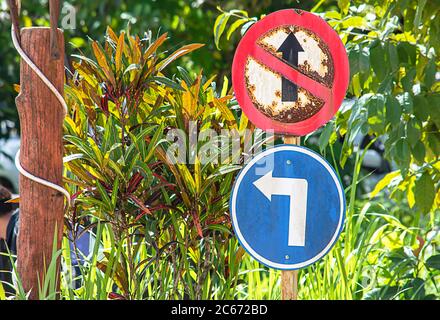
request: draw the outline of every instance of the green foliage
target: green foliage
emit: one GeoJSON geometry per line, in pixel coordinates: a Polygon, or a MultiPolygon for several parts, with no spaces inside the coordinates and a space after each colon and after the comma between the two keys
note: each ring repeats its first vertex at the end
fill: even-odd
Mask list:
{"type": "Polygon", "coordinates": [[[438,190],[439,177],[438,164],[439,159],[440,127],[437,119],[438,115],[437,101],[440,97],[440,88],[434,79],[438,68],[437,55],[440,49],[437,42],[439,23],[434,19],[440,8],[433,2],[404,1],[396,2],[387,1],[381,5],[365,4],[349,8],[350,18],[345,18],[337,12],[327,12],[323,15],[341,35],[346,45],[350,60],[351,80],[349,92],[356,100],[352,108],[347,108],[337,115],[336,128],[345,137],[341,160],[342,166],[353,151],[352,138],[359,132],[381,137],[385,143],[386,157],[397,165],[402,178],[391,191],[397,200],[401,198],[401,191],[406,191],[408,199],[414,192],[419,211],[432,214],[438,209],[434,204],[434,195],[438,190]],[[358,23],[343,24],[348,19],[357,19],[358,23]],[[411,183],[415,176],[417,183],[411,183]]]}
{"type": "MultiPolygon", "coordinates": [[[[440,180],[438,165],[440,150],[440,137],[439,108],[434,107],[440,102],[440,87],[434,76],[439,70],[438,60],[440,28],[439,22],[435,18],[440,10],[440,6],[435,2],[405,1],[369,2],[350,6],[350,1],[337,1],[340,11],[328,10],[321,15],[341,36],[342,40],[346,45],[350,63],[351,80],[347,97],[355,100],[353,105],[343,108],[338,114],[335,121],[326,126],[319,139],[319,145],[322,151],[329,141],[336,143],[331,133],[333,126],[344,139],[340,163],[343,168],[353,151],[354,138],[359,134],[381,137],[385,142],[386,157],[397,165],[403,177],[394,190],[405,190],[408,194],[415,192],[416,198],[420,200],[419,208],[423,213],[434,212],[438,207],[434,205],[434,193],[439,191],[438,185],[440,180]],[[410,182],[414,176],[422,177],[412,191],[410,182]]],[[[236,30],[235,22],[240,21],[254,23],[258,18],[249,19],[246,12],[233,10],[219,14],[214,27],[215,42],[218,44],[231,16],[237,19],[229,26],[228,37],[236,30]]],[[[393,192],[397,197],[399,192],[393,192]]]]}
{"type": "MultiPolygon", "coordinates": [[[[78,55],[78,62],[73,62],[75,72],[66,90],[70,111],[65,123],[66,158],[67,182],[75,199],[75,204],[69,213],[69,230],[76,231],[78,223],[93,228],[99,223],[98,231],[104,259],[98,259],[97,251],[89,268],[84,269],[83,280],[86,286],[82,292],[69,292],[69,296],[84,298],[96,297],[96,292],[101,292],[97,298],[193,298],[197,299],[235,297],[231,287],[237,280],[238,265],[243,254],[235,239],[230,239],[230,220],[227,212],[230,189],[234,173],[240,166],[232,164],[233,158],[242,156],[232,154],[218,167],[216,161],[202,162],[203,150],[219,148],[217,141],[199,139],[194,164],[174,163],[166,153],[170,141],[164,138],[171,129],[180,129],[189,136],[191,120],[197,123],[199,136],[210,130],[233,129],[242,131],[249,123],[243,119],[239,124],[230,106],[227,83],[219,96],[215,90],[214,77],[207,79],[200,73],[194,78],[184,68],[179,68],[179,75],[168,79],[163,72],[172,61],[200,47],[196,44],[187,45],[160,59],[157,52],[166,39],[166,33],[153,40],[148,33],[141,39],[126,32],[116,35],[109,27],[104,46],[95,41],[91,42],[94,60],[78,55]],[[113,292],[111,284],[116,285],[118,290],[113,292]]],[[[80,234],[74,231],[74,241],[80,234]]]]}
{"type": "MultiPolygon", "coordinates": [[[[355,174],[350,176],[350,207],[346,223],[345,240],[339,241],[334,253],[330,253],[326,263],[317,263],[310,275],[314,278],[309,280],[307,272],[302,280],[311,287],[302,293],[304,298],[432,298],[428,293],[425,297],[425,281],[436,287],[434,274],[420,280],[420,260],[405,254],[399,256],[401,260],[388,258],[383,249],[383,244],[391,248],[389,255],[393,257],[395,249],[409,253],[405,246],[415,246],[419,236],[423,244],[429,233],[418,228],[423,226],[427,230],[438,230],[435,223],[439,210],[440,187],[439,162],[440,127],[438,121],[440,86],[435,76],[439,69],[438,59],[439,45],[438,41],[440,25],[436,16],[440,9],[437,2],[406,1],[370,1],[366,2],[348,1],[337,1],[338,7],[324,9],[321,2],[312,10],[323,10],[321,15],[340,35],[346,47],[349,58],[351,80],[346,101],[334,121],[329,122],[321,131],[317,144],[323,154],[329,148],[336,168],[340,165],[342,169],[349,163],[358,147],[354,145],[355,137],[361,134],[376,137],[385,142],[385,156],[397,169],[383,178],[371,193],[371,198],[379,195],[389,201],[389,197],[400,203],[397,207],[404,211],[405,207],[409,208],[414,229],[393,230],[391,239],[384,243],[375,241],[375,245],[358,247],[358,243],[351,240],[359,238],[357,231],[368,237],[380,226],[379,220],[356,231],[350,228],[353,223],[359,223],[354,211],[356,191],[355,184],[362,173],[354,168],[355,174]],[[362,258],[369,256],[372,249],[380,258],[370,265],[376,271],[379,263],[384,263],[384,268],[395,268],[383,276],[380,271],[364,280],[370,264],[362,258]],[[341,151],[335,158],[334,149],[343,140],[341,151]],[[411,258],[414,263],[410,268],[405,261],[411,258]],[[403,239],[395,236],[406,230],[403,239]],[[357,287],[366,281],[370,282],[368,286],[357,287]],[[336,257],[342,250],[345,257],[336,257]],[[342,280],[341,286],[333,286],[342,280]],[[333,258],[338,264],[337,268],[333,263],[333,258]],[[316,274],[324,276],[316,279],[316,274]]],[[[248,20],[251,25],[258,19],[249,19],[247,14],[240,11],[240,17],[231,11],[222,12],[214,25],[215,41],[219,43],[224,30],[236,30],[228,17],[234,17],[235,21],[248,20]]],[[[403,212],[395,211],[398,217],[407,217],[403,212]]],[[[363,211],[360,222],[368,214],[363,211]]],[[[379,231],[387,227],[381,226],[379,231]]]]}
{"type": "MultiPolygon", "coordinates": [[[[303,271],[300,278],[305,288],[300,291],[300,298],[307,299],[435,299],[439,294],[437,286],[438,272],[428,266],[431,259],[435,261],[435,256],[431,256],[431,250],[435,250],[438,242],[438,230],[428,235],[428,241],[424,241],[421,236],[414,243],[413,238],[419,231],[406,226],[394,215],[400,208],[391,209],[390,204],[385,204],[375,201],[358,201],[353,195],[356,190],[350,190],[350,200],[346,217],[345,229],[335,247],[324,259],[303,271]]],[[[350,189],[357,188],[359,184],[360,164],[364,155],[357,155],[354,176],[350,189]]],[[[397,173],[392,173],[385,180],[391,179],[397,173]]]]}
{"type": "Polygon", "coordinates": [[[214,36],[214,41],[217,49],[220,49],[219,45],[220,39],[225,31],[227,30],[226,35],[227,40],[229,40],[234,32],[240,28],[240,34],[244,35],[248,28],[258,20],[257,17],[249,18],[247,12],[243,10],[236,10],[236,9],[226,12],[219,8],[218,9],[222,12],[217,18],[214,24],[214,28],[213,32],[214,36]],[[236,19],[233,23],[229,25],[228,29],[226,29],[228,22],[231,17],[236,19]]]}
{"type": "MultiPolygon", "coordinates": [[[[80,11],[81,21],[94,10],[104,18],[75,31],[72,40],[85,54],[73,56],[73,75],[65,89],[70,110],[65,122],[65,182],[74,198],[74,205],[67,215],[66,234],[74,244],[82,234],[79,225],[94,232],[96,239],[92,254],[81,268],[81,274],[74,279],[71,263],[69,241],[65,238],[63,244],[62,298],[71,299],[280,299],[279,272],[262,266],[245,253],[232,234],[228,209],[228,200],[234,176],[240,165],[231,164],[233,159],[242,159],[243,154],[232,154],[223,162],[203,164],[197,152],[192,164],[173,163],[166,155],[170,142],[167,136],[171,129],[181,129],[186,135],[185,145],[189,145],[190,121],[197,122],[197,135],[204,135],[211,129],[220,134],[222,128],[243,131],[250,128],[254,137],[259,134],[238,110],[226,77],[236,39],[267,12],[281,9],[282,5],[263,2],[224,3],[216,20],[212,5],[190,6],[183,1],[172,2],[160,21],[175,39],[199,39],[203,42],[214,34],[214,43],[189,55],[179,61],[180,66],[172,65],[173,61],[202,45],[194,44],[177,48],[166,43],[166,34],[154,36],[150,31],[139,37],[152,13],[162,12],[156,3],[142,4],[129,1],[120,7],[87,2],[85,11],[80,11]],[[88,46],[84,34],[103,33],[105,24],[109,24],[104,44],[92,40],[88,46]],[[224,84],[219,91],[213,77],[207,79],[200,70],[201,66],[209,74],[214,69],[224,84]],[[112,31],[126,28],[116,16],[121,14],[134,24],[120,33],[112,31]],[[72,289],[74,280],[80,281],[80,288],[72,289]],[[213,29],[199,27],[209,22],[213,29]]],[[[437,78],[440,27],[438,20],[439,6],[437,1],[364,1],[343,1],[293,4],[320,14],[340,34],[349,55],[351,79],[347,100],[336,117],[317,133],[306,138],[306,144],[329,156],[341,179],[348,182],[345,191],[348,202],[347,219],[340,239],[327,257],[299,272],[299,298],[305,299],[438,299],[440,272],[439,264],[440,142],[439,83],[437,78]],[[357,134],[370,135],[385,142],[385,155],[396,170],[383,177],[371,192],[364,192],[363,182],[369,178],[360,166],[369,146],[361,150],[354,143],[357,134]]],[[[198,150],[214,150],[214,156],[222,152],[217,140],[203,139],[198,142],[198,150]]],[[[42,297],[53,298],[56,275],[52,274],[40,289],[42,297]]],[[[17,298],[26,298],[18,280],[17,298]]],[[[242,136],[240,142],[252,141],[253,136],[242,136]]]]}

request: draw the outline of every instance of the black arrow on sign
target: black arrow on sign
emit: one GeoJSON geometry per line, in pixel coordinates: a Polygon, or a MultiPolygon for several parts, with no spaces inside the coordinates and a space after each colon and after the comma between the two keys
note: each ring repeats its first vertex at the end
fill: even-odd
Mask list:
{"type": "MultiPolygon", "coordinates": [[[[282,58],[288,62],[293,66],[298,67],[298,58],[299,52],[305,52],[295,36],[291,31],[287,37],[278,49],[277,51],[282,53],[282,58]]],[[[298,91],[297,85],[293,83],[286,78],[282,77],[282,95],[281,102],[287,102],[296,101],[298,96],[298,91]]]]}

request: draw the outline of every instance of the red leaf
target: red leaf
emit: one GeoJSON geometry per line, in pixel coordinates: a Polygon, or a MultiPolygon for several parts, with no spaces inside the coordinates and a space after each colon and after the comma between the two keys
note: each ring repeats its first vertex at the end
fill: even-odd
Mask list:
{"type": "Polygon", "coordinates": [[[207,224],[210,225],[216,224],[220,224],[224,223],[227,219],[228,218],[224,216],[222,217],[221,217],[217,219],[211,219],[207,221],[207,224]]]}
{"type": "Polygon", "coordinates": [[[108,95],[106,94],[101,97],[101,108],[106,116],[110,115],[109,114],[108,103],[108,95]]]}
{"type": "Polygon", "coordinates": [[[144,211],[145,214],[152,215],[151,211],[146,207],[142,201],[132,194],[127,196],[136,203],[140,209],[144,211]]]}
{"type": "Polygon", "coordinates": [[[230,273],[229,262],[228,256],[226,256],[225,259],[225,267],[224,274],[226,279],[228,278],[230,273]]]}
{"type": "Polygon", "coordinates": [[[111,291],[108,295],[108,299],[113,300],[125,300],[127,299],[123,296],[119,294],[112,292],[111,291]]]}
{"type": "Polygon", "coordinates": [[[418,235],[417,238],[419,244],[418,249],[417,247],[414,251],[413,249],[413,254],[417,257],[419,256],[420,252],[422,249],[425,243],[425,241],[422,237],[418,235]]]}
{"type": "Polygon", "coordinates": [[[128,193],[132,193],[136,190],[140,183],[143,179],[143,177],[140,173],[136,172],[138,173],[134,173],[132,177],[129,182],[127,190],[128,193]]]}
{"type": "Polygon", "coordinates": [[[198,214],[194,211],[191,212],[193,219],[194,223],[196,227],[197,231],[199,235],[199,236],[203,238],[203,234],[201,225],[200,220],[198,214]]]}

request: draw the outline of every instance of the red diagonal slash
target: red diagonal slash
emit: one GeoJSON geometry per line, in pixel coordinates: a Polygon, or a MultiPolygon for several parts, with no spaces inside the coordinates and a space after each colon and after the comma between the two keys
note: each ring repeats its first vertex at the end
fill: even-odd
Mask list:
{"type": "Polygon", "coordinates": [[[320,98],[325,101],[329,101],[331,98],[332,92],[329,88],[322,84],[310,78],[294,68],[287,63],[268,52],[257,44],[256,43],[254,47],[250,54],[251,56],[258,61],[297,85],[303,88],[311,93],[315,96],[320,98]]]}

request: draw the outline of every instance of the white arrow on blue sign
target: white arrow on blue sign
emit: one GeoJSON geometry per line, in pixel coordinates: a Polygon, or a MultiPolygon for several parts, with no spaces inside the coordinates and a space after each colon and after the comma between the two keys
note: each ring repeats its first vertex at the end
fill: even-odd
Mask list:
{"type": "Polygon", "coordinates": [[[280,145],[264,151],[257,155],[240,171],[233,188],[230,201],[230,208],[232,221],[235,232],[241,244],[249,254],[262,263],[273,268],[285,270],[299,269],[314,263],[325,255],[337,241],[343,225],[345,213],[345,199],[342,186],[334,170],[326,160],[316,153],[306,148],[292,145],[280,145]]]}

